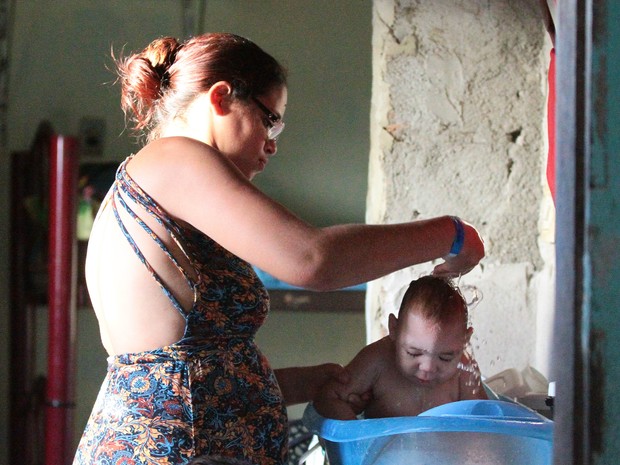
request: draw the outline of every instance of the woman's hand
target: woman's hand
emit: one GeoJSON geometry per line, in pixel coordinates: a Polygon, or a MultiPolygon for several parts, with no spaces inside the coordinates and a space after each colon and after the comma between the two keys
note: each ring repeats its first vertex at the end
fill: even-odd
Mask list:
{"type": "Polygon", "coordinates": [[[312,401],[317,395],[323,385],[328,381],[333,380],[339,383],[345,384],[349,382],[350,377],[345,368],[338,364],[334,363],[327,363],[318,365],[303,367],[293,367],[278,369],[274,370],[283,395],[285,404],[290,405],[312,401]]]}
{"type": "Polygon", "coordinates": [[[352,393],[348,395],[346,400],[349,405],[356,415],[358,415],[363,412],[371,399],[372,395],[371,392],[365,392],[360,394],[352,393]]]}
{"type": "Polygon", "coordinates": [[[359,414],[363,412],[371,399],[371,391],[362,393],[351,392],[351,381],[343,382],[347,379],[348,375],[340,375],[337,377],[328,378],[326,382],[320,386],[313,399],[313,404],[316,411],[324,417],[342,420],[355,420],[359,414]]]}
{"type": "Polygon", "coordinates": [[[444,263],[438,265],[434,268],[433,273],[435,275],[453,278],[469,272],[478,264],[485,254],[484,243],[477,230],[471,224],[462,221],[464,232],[464,242],[460,253],[453,257],[446,257],[444,263]]]}
{"type": "MultiPolygon", "coordinates": [[[[325,363],[319,365],[303,367],[295,367],[278,369],[274,370],[283,395],[285,404],[292,405],[300,403],[309,402],[316,399],[322,387],[329,382],[334,382],[346,386],[350,381],[350,373],[342,366],[335,363],[325,363]]],[[[370,397],[370,393],[363,393],[359,394],[351,394],[347,400],[353,410],[359,413],[367,403],[370,397]]]]}

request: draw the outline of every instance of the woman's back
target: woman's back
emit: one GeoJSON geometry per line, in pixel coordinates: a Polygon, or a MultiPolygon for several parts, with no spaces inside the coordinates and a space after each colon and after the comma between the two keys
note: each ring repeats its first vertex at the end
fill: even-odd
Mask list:
{"type": "Polygon", "coordinates": [[[161,288],[151,271],[160,276],[162,283],[177,300],[184,313],[190,312],[194,302],[194,289],[183,276],[182,269],[194,280],[197,276],[195,271],[168,229],[152,214],[128,195],[132,191],[136,196],[136,190],[130,185],[125,163],[119,171],[114,185],[103,203],[94,225],[89,241],[86,268],[86,277],[91,300],[100,323],[103,340],[109,355],[148,350],[174,343],[182,338],[185,327],[185,317],[161,288]],[[178,267],[165,252],[164,248],[168,250],[182,268],[178,267]],[[126,209],[125,205],[133,212],[134,216],[126,209]],[[164,247],[160,246],[154,237],[158,239],[164,247]],[[147,268],[146,263],[150,265],[152,271],[147,268]],[[144,331],[145,325],[150,330],[144,331]]]}

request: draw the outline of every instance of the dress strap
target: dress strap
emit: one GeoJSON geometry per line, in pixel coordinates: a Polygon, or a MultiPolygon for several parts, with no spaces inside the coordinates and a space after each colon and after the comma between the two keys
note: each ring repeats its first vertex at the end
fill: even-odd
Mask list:
{"type": "Polygon", "coordinates": [[[111,206],[118,225],[135,253],[176,309],[185,318],[186,314],[179,301],[165,284],[159,275],[148,261],[127,229],[118,211],[118,204],[136,221],[167,256],[183,276],[188,286],[194,293],[195,302],[196,285],[188,274],[161,239],[127,203],[121,194],[121,192],[133,201],[140,205],[160,224],[166,229],[181,251],[187,258],[187,253],[180,240],[181,229],[176,222],[171,221],[166,212],[131,179],[124,169],[128,159],[120,165],[116,175],[116,179],[111,196],[111,206]]]}

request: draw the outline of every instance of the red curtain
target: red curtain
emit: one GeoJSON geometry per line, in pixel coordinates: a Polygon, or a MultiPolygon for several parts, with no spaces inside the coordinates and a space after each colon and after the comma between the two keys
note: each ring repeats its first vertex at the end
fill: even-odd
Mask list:
{"type": "Polygon", "coordinates": [[[548,113],[547,118],[548,142],[549,146],[546,172],[547,180],[553,200],[555,201],[556,184],[555,183],[555,155],[556,148],[555,139],[556,135],[555,130],[555,121],[556,81],[555,64],[556,58],[555,49],[553,48],[550,54],[550,61],[548,75],[548,96],[547,109],[548,113]]]}

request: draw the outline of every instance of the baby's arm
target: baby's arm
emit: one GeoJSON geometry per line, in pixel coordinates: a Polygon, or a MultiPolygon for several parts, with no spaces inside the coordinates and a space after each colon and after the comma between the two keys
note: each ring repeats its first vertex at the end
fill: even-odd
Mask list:
{"type": "Polygon", "coordinates": [[[362,349],[346,367],[350,377],[350,383],[344,384],[332,380],[323,385],[313,403],[318,413],[325,417],[343,420],[356,420],[358,411],[363,411],[372,398],[372,390],[377,373],[375,369],[378,365],[375,361],[376,357],[374,343],[362,349]],[[350,396],[356,396],[357,403],[350,402],[350,396]]]}
{"type": "Polygon", "coordinates": [[[461,362],[465,368],[460,370],[459,383],[459,400],[488,399],[488,397],[481,381],[481,374],[477,362],[467,354],[464,353],[461,362]]]}

